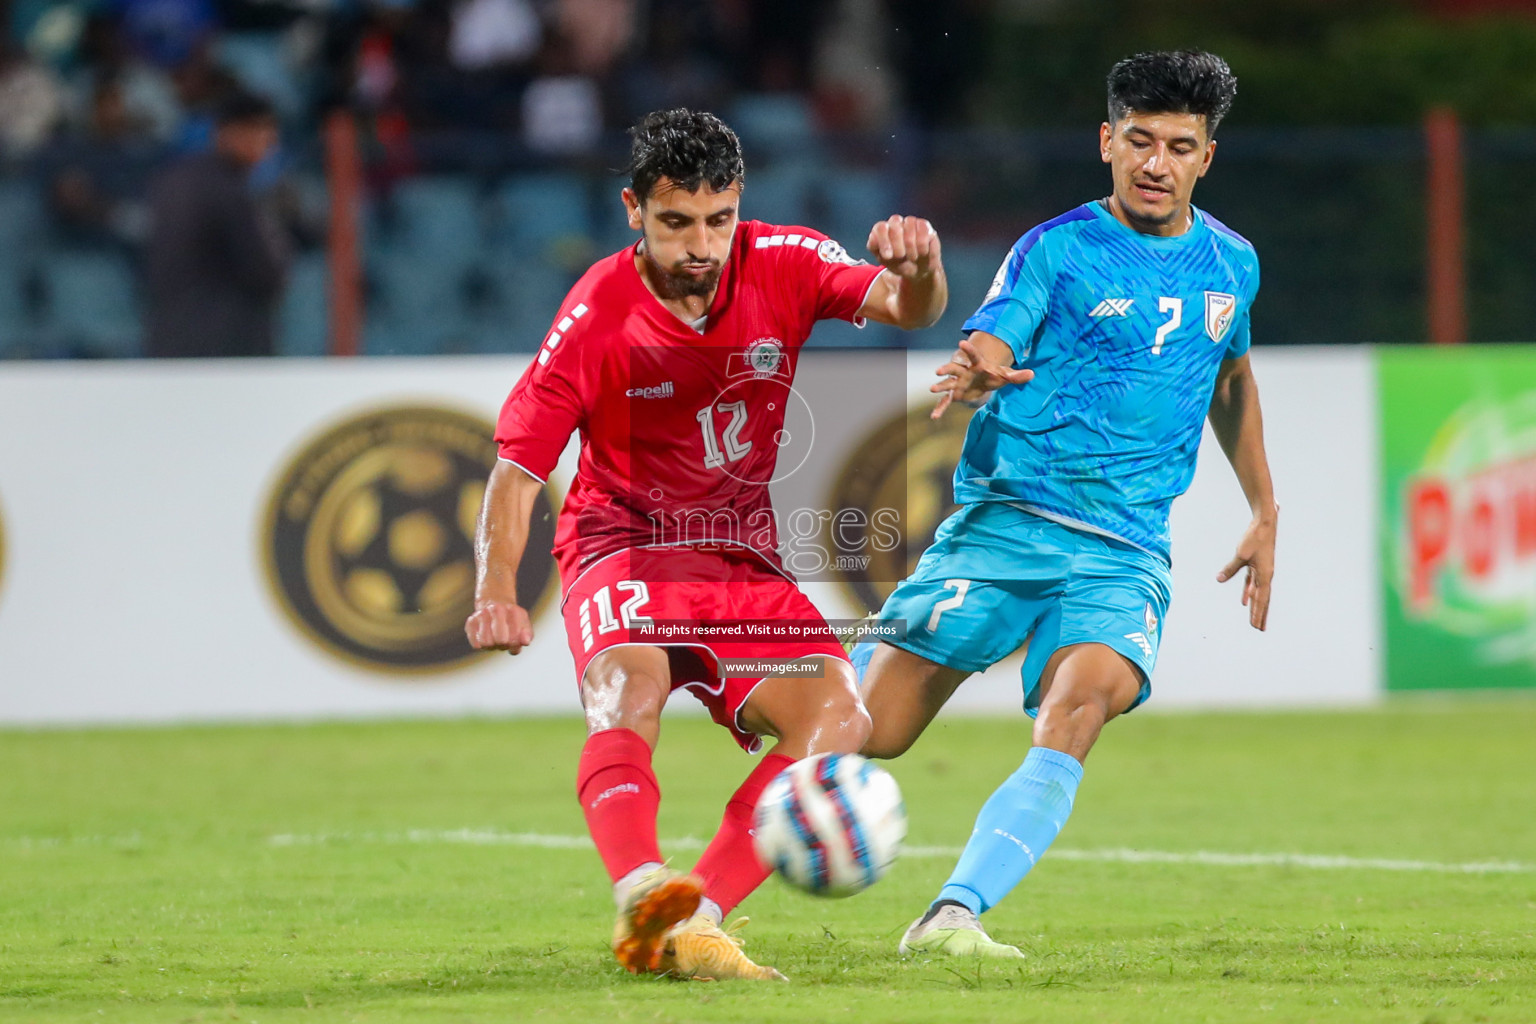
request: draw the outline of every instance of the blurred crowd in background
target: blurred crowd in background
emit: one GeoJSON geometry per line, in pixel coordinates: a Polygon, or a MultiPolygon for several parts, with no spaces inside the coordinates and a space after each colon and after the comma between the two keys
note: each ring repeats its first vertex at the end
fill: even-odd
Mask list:
{"type": "Polygon", "coordinates": [[[197,0],[13,0],[6,4],[9,31],[0,72],[0,136],[11,159],[54,149],[119,147],[114,155],[136,166],[159,151],[197,149],[210,141],[214,108],[221,96],[242,87],[267,94],[295,133],[316,125],[326,111],[344,105],[370,117],[378,146],[408,172],[421,161],[410,150],[414,135],[446,130],[495,131],[529,157],[590,154],[600,150],[605,132],[628,125],[649,110],[670,106],[720,107],[742,92],[793,93],[809,97],[818,127],[829,130],[870,129],[890,123],[900,102],[922,115],[958,120],[961,113],[952,101],[965,72],[963,57],[979,40],[986,4],[962,3],[946,14],[914,0],[197,0]],[[918,53],[890,54],[886,36],[931,37],[939,39],[918,53]],[[896,96],[904,80],[921,86],[913,96],[896,96]]]}
{"type": "Polygon", "coordinates": [[[1430,107],[1450,103],[1467,126],[1470,328],[1474,340],[1528,340],[1536,313],[1522,172],[1536,148],[1536,3],[1513,0],[1275,0],[1271,4],[1186,0],[1151,5],[1119,0],[276,0],[9,0],[0,76],[0,357],[71,357],[157,354],[145,324],[154,300],[156,228],[155,183],[186,161],[221,153],[220,125],[270,116],[277,142],[232,159],[253,207],[244,224],[261,263],[255,303],[271,310],[267,341],[237,342],[208,330],[207,354],[326,352],[327,182],[321,138],[328,116],[344,110],[357,124],[363,169],[364,351],[373,354],[532,351],[560,294],[591,261],[631,240],[617,199],[627,126],[648,110],[680,105],[717,110],[741,135],[749,160],[744,215],[820,227],[858,249],[873,219],[902,210],[937,223],[955,284],[951,315],[915,339],[880,330],[825,332],[827,343],[948,345],[1013,238],[1040,220],[1108,191],[1094,143],[1108,64],[1134,50],[1196,44],[1226,56],[1240,82],[1216,167],[1195,200],[1257,243],[1267,282],[1254,318],[1257,343],[1422,341],[1424,171],[1420,120],[1430,107]]]}

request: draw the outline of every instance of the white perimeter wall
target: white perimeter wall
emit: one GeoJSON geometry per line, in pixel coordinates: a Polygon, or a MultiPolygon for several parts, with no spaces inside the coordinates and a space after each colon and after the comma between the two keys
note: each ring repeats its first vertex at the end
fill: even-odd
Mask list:
{"type": "MultiPolygon", "coordinates": [[[[0,365],[0,508],[7,550],[0,578],[0,723],[67,723],[481,713],[576,709],[573,669],[553,600],[536,623],[537,643],[516,660],[498,655],[444,675],[406,677],[372,672],[326,655],[291,625],[268,590],[259,533],[271,486],[287,460],[322,428],[355,412],[391,402],[445,403],[492,417],[526,359],[495,357],[397,360],[0,365]]],[[[1254,356],[1264,398],[1270,454],[1283,507],[1277,583],[1269,633],[1249,630],[1235,582],[1221,588],[1213,581],[1248,520],[1241,493],[1209,433],[1193,488],[1175,508],[1175,593],[1155,684],[1154,707],[1363,703],[1380,693],[1375,536],[1377,489],[1375,388],[1368,350],[1263,351],[1254,356]]],[[[972,710],[1017,707],[1017,662],[1012,660],[965,684],[954,706],[972,710]]],[[[924,401],[937,353],[913,354],[908,375],[913,401],[924,401]]],[[[856,615],[839,588],[826,586],[811,593],[829,617],[856,615]]],[[[574,445],[555,476],[562,489],[574,467],[574,445]]]]}

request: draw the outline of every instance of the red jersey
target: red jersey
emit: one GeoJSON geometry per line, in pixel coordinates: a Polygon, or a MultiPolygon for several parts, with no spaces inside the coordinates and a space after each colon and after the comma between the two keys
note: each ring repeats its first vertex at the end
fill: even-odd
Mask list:
{"type": "Polygon", "coordinates": [[[775,466],[799,352],[818,319],[855,319],[882,268],[851,260],[841,246],[812,229],[740,222],[702,331],[682,321],[651,293],[636,266],[633,246],[596,263],[569,292],[537,357],[514,386],[501,412],[496,435],[501,458],[546,481],[573,430],[581,431],[579,468],[557,521],[554,548],[566,592],[592,562],[624,549],[682,544],[749,552],[783,573],[768,488],[775,466]]]}

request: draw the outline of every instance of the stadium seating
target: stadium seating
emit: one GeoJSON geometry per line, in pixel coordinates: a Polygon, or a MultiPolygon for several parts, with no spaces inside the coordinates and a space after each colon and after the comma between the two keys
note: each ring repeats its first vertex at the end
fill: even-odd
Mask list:
{"type": "Polygon", "coordinates": [[[325,256],[317,253],[300,256],[292,266],[280,318],[277,345],[278,354],[288,356],[320,356],[328,352],[327,319],[327,300],[328,270],[325,256]]]}
{"type": "Polygon", "coordinates": [[[749,169],[743,197],[742,212],[745,217],[777,224],[804,225],[808,221],[813,177],[810,171],[798,166],[770,166],[760,170],[749,169]]]}
{"type": "Polygon", "coordinates": [[[283,41],[280,33],[252,31],[223,34],[216,42],[216,58],[221,65],[229,69],[246,88],[269,99],[284,120],[293,120],[302,115],[305,100],[300,79],[283,52],[283,41]]]}
{"type": "Polygon", "coordinates": [[[104,357],[132,357],[140,354],[140,313],[135,280],[125,257],[109,252],[61,250],[52,254],[46,261],[44,275],[50,310],[49,331],[58,354],[104,357]]]}
{"type": "MultiPolygon", "coordinates": [[[[380,355],[535,351],[559,298],[590,263],[633,242],[615,180],[608,176],[541,171],[518,173],[489,186],[465,173],[407,177],[371,206],[362,225],[366,307],[364,353],[380,355]]],[[[13,176],[0,179],[0,356],[130,356],[140,353],[140,304],[127,255],[50,246],[44,206],[35,183],[13,176]]],[[[859,254],[870,223],[896,208],[896,187],[878,172],[851,170],[830,174],[791,154],[763,160],[749,172],[743,215],[775,223],[808,224],[824,229],[859,254]]],[[[278,353],[318,356],[327,351],[327,266],[323,250],[297,256],[279,317],[278,353]]],[[[873,324],[863,331],[831,323],[819,329],[813,344],[857,347],[920,344],[922,339],[873,324]]],[[[983,292],[997,258],[989,249],[971,272],[963,246],[945,249],[956,299],[983,292]]],[[[804,111],[754,98],[747,106],[772,123],[762,136],[771,140],[803,120],[804,111]]],[[[224,42],[242,53],[280,59],[270,40],[242,34],[224,42]]],[[[301,177],[298,184],[323,190],[317,179],[301,177]]]]}
{"type": "Polygon", "coordinates": [[[485,295],[466,313],[464,331],[468,342],[464,350],[483,353],[535,352],[548,333],[561,299],[575,281],[575,274],[536,261],[520,262],[497,260],[483,266],[485,295]]]}
{"type": "Polygon", "coordinates": [[[29,300],[30,285],[37,273],[35,256],[43,233],[43,205],[38,189],[29,182],[18,180],[0,180],[0,357],[38,355],[34,302],[29,300]]]}
{"type": "Polygon", "coordinates": [[[407,179],[396,186],[388,202],[375,218],[384,222],[375,244],[382,250],[412,256],[423,263],[449,263],[461,267],[473,261],[485,233],[483,207],[473,183],[466,177],[445,175],[407,179]]]}
{"type": "Polygon", "coordinates": [[[980,306],[1008,249],[994,245],[979,245],[946,240],[942,251],[950,292],[950,304],[940,322],[914,338],[913,347],[953,348],[963,322],[980,306]]]}
{"type": "Polygon", "coordinates": [[[567,175],[537,173],[509,177],[498,191],[499,241],[515,246],[531,243],[547,246],[562,239],[589,237],[592,228],[591,191],[584,180],[567,175]]]}
{"type": "Polygon", "coordinates": [[[364,352],[371,355],[421,355],[445,351],[445,340],[453,334],[460,308],[456,288],[463,275],[463,266],[401,251],[372,252],[368,258],[366,319],[364,352]]]}
{"type": "Polygon", "coordinates": [[[836,173],[823,175],[819,183],[820,198],[827,219],[816,226],[842,243],[853,253],[862,255],[871,226],[877,221],[900,211],[898,191],[890,175],[864,170],[841,170],[836,173]]]}
{"type": "Polygon", "coordinates": [[[756,157],[763,156],[772,161],[794,161],[813,166],[821,157],[821,149],[809,102],[806,97],[793,93],[758,93],[739,96],[733,104],[727,120],[742,140],[748,157],[749,175],[756,157]]]}

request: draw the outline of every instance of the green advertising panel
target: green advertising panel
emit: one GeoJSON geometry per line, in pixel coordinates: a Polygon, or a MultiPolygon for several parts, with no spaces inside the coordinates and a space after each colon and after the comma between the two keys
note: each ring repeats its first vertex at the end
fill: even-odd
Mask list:
{"type": "Polygon", "coordinates": [[[1387,643],[1386,676],[1389,691],[1536,687],[1536,347],[1398,348],[1377,350],[1382,426],[1383,600],[1387,643]]]}

